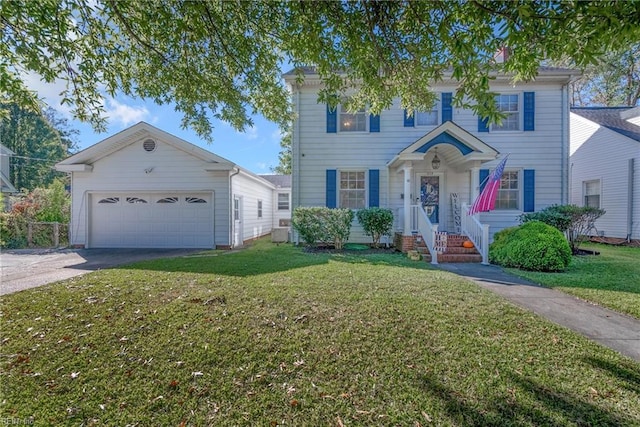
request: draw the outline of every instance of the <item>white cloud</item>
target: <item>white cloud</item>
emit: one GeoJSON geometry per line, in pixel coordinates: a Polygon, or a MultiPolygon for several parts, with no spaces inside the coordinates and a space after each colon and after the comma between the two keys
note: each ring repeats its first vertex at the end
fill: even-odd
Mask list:
{"type": "Polygon", "coordinates": [[[258,161],[257,166],[260,170],[267,170],[268,168],[266,163],[264,162],[259,162],[258,161]]]}
{"type": "Polygon", "coordinates": [[[106,115],[109,119],[110,124],[118,124],[124,127],[149,119],[151,115],[146,106],[133,106],[121,103],[115,99],[108,99],[106,105],[106,115]]]}
{"type": "Polygon", "coordinates": [[[258,130],[256,126],[254,125],[253,127],[249,127],[241,134],[243,135],[249,140],[254,140],[258,138],[258,130]]]}

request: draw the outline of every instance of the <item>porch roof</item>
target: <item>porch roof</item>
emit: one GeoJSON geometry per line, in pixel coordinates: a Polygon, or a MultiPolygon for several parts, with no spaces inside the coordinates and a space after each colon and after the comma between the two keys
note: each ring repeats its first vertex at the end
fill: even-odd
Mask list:
{"type": "Polygon", "coordinates": [[[488,161],[496,159],[499,154],[498,151],[451,121],[446,122],[432,130],[404,149],[399,153],[386,165],[390,168],[398,167],[407,161],[420,161],[424,160],[427,152],[432,148],[439,146],[438,154],[445,159],[447,165],[457,168],[467,168],[488,161]]]}

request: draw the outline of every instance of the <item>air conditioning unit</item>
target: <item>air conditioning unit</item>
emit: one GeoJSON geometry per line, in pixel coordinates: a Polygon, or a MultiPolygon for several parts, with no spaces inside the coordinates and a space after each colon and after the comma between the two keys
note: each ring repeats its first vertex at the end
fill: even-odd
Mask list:
{"type": "Polygon", "coordinates": [[[277,243],[281,243],[288,242],[289,240],[289,228],[274,228],[272,231],[271,236],[272,242],[277,243]]]}

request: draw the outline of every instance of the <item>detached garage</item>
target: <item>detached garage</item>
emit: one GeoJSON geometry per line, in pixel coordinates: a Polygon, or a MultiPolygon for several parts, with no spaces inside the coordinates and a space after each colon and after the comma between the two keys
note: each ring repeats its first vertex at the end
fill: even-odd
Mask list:
{"type": "Polygon", "coordinates": [[[56,165],[57,169],[71,174],[72,204],[71,242],[74,246],[92,248],[228,248],[241,245],[246,241],[270,233],[272,225],[272,204],[275,188],[273,184],[225,159],[145,123],[141,122],[80,152],[56,165]]]}

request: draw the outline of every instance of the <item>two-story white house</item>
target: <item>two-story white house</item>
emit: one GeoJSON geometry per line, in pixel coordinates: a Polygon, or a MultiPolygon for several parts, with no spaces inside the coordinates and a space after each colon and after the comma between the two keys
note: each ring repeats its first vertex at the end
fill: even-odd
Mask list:
{"type": "MultiPolygon", "coordinates": [[[[283,75],[290,88],[297,119],[293,126],[292,159],[293,175],[292,206],[322,206],[358,209],[375,206],[390,208],[395,214],[396,247],[407,251],[413,244],[416,235],[421,235],[433,253],[435,231],[467,235],[485,257],[490,235],[506,227],[517,225],[519,215],[568,201],[569,119],[568,84],[576,71],[556,68],[541,68],[535,81],[514,84],[509,76],[496,75],[491,84],[497,105],[507,118],[500,124],[491,124],[468,109],[453,107],[452,98],[457,81],[445,79],[432,87],[439,100],[431,111],[418,111],[409,116],[397,102],[379,115],[370,114],[366,109],[351,113],[339,106],[334,110],[316,100],[322,82],[312,68],[304,70],[304,81],[300,84],[294,71],[283,75]],[[505,155],[509,155],[497,198],[495,210],[469,218],[465,205],[473,202],[490,172],[505,155]]],[[[370,242],[355,221],[349,241],[370,242]]]]}

